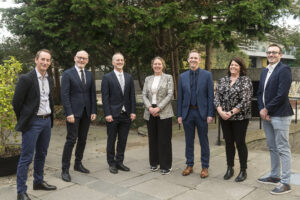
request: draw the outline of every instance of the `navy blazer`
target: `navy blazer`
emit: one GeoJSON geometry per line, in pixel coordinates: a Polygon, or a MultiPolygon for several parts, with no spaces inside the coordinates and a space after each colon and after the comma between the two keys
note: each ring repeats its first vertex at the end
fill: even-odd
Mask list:
{"type": "MultiPolygon", "coordinates": [[[[15,128],[15,130],[24,132],[30,129],[33,122],[38,112],[40,103],[40,92],[38,80],[37,75],[35,69],[20,76],[19,80],[16,86],[14,95],[12,103],[14,111],[16,115],[17,121],[15,128]]],[[[48,75],[48,80],[50,93],[49,94],[49,98],[51,113],[51,128],[53,125],[53,117],[54,105],[52,95],[53,84],[53,80],[48,75]]]]}
{"type": "MultiPolygon", "coordinates": [[[[197,84],[197,101],[198,111],[200,114],[201,119],[206,121],[208,116],[214,117],[214,103],[213,105],[214,97],[214,89],[212,76],[211,72],[209,72],[205,70],[199,69],[198,79],[197,84]]],[[[178,84],[178,88],[177,111],[177,117],[182,117],[183,121],[186,118],[189,110],[191,98],[190,70],[189,70],[181,74],[180,75],[178,84]]]]}
{"type": "Polygon", "coordinates": [[[102,100],[104,113],[105,117],[111,115],[114,117],[118,117],[120,115],[123,105],[129,118],[131,113],[135,114],[136,112],[136,105],[135,92],[133,79],[131,75],[125,72],[123,72],[125,81],[124,93],[123,95],[122,90],[117,77],[114,71],[111,71],[103,76],[102,82],[101,84],[102,100]]]}
{"type": "Polygon", "coordinates": [[[65,71],[62,75],[61,84],[61,98],[65,113],[66,116],[73,115],[76,117],[81,117],[85,107],[86,108],[86,112],[89,117],[92,114],[97,114],[97,105],[96,92],[94,80],[91,72],[85,69],[86,83],[84,87],[80,78],[75,66],[65,71]]]}
{"type": "Polygon", "coordinates": [[[265,105],[264,107],[263,100],[263,95],[265,80],[268,72],[267,68],[263,69],[261,73],[259,87],[257,94],[258,96],[258,103],[259,111],[265,107],[268,111],[269,116],[289,116],[293,115],[293,111],[288,98],[289,90],[292,82],[292,78],[291,69],[286,65],[280,62],[279,62],[272,73],[268,80],[265,90],[265,105]]]}

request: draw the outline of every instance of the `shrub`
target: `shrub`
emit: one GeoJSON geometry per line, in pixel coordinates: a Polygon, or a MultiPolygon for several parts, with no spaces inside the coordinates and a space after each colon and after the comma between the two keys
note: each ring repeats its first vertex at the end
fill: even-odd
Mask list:
{"type": "Polygon", "coordinates": [[[10,57],[10,60],[5,60],[3,65],[0,65],[0,155],[6,154],[8,149],[8,145],[11,139],[14,139],[16,142],[17,133],[14,129],[16,122],[16,117],[11,103],[14,95],[15,86],[17,78],[17,74],[22,70],[21,64],[13,57],[10,57]]]}

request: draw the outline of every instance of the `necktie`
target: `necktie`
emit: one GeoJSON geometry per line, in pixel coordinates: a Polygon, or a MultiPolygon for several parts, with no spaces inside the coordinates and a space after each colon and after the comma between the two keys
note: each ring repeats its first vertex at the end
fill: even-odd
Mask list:
{"type": "Polygon", "coordinates": [[[120,84],[122,91],[123,95],[124,93],[124,79],[123,74],[119,74],[119,78],[120,84]]]}
{"type": "Polygon", "coordinates": [[[85,79],[84,75],[83,70],[80,70],[81,74],[81,81],[83,86],[85,86],[85,79]]]}

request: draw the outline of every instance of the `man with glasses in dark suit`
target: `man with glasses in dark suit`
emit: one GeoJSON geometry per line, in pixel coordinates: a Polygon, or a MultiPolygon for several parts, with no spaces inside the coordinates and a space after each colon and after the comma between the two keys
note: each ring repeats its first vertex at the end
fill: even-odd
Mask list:
{"type": "Polygon", "coordinates": [[[85,68],[89,60],[89,54],[85,51],[82,50],[77,52],[74,58],[75,66],[65,71],[62,76],[61,85],[61,97],[66,117],[67,133],[66,142],[64,146],[62,161],[62,171],[61,176],[64,181],[69,182],[71,181],[71,177],[69,173],[70,163],[73,148],[76,142],[77,142],[75,153],[75,159],[74,170],[84,173],[89,173],[89,170],[84,167],[82,163],[83,155],[86,143],[87,136],[90,124],[90,122],[96,119],[97,108],[97,104],[95,85],[92,73],[86,70],[85,68]]]}

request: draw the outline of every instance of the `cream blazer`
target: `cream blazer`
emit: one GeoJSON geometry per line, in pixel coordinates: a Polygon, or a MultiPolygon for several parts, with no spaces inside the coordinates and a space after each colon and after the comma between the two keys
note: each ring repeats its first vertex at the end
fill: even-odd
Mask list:
{"type": "MultiPolygon", "coordinates": [[[[173,80],[172,76],[164,73],[162,73],[158,87],[157,95],[156,96],[157,106],[161,109],[159,113],[160,119],[164,119],[169,118],[174,116],[171,101],[173,97],[174,87],[173,80]]],[[[143,89],[143,94],[142,92],[144,104],[145,105],[144,118],[145,120],[149,120],[150,115],[149,108],[152,104],[152,92],[151,88],[153,83],[154,78],[154,74],[150,76],[146,77],[143,89]]]]}

